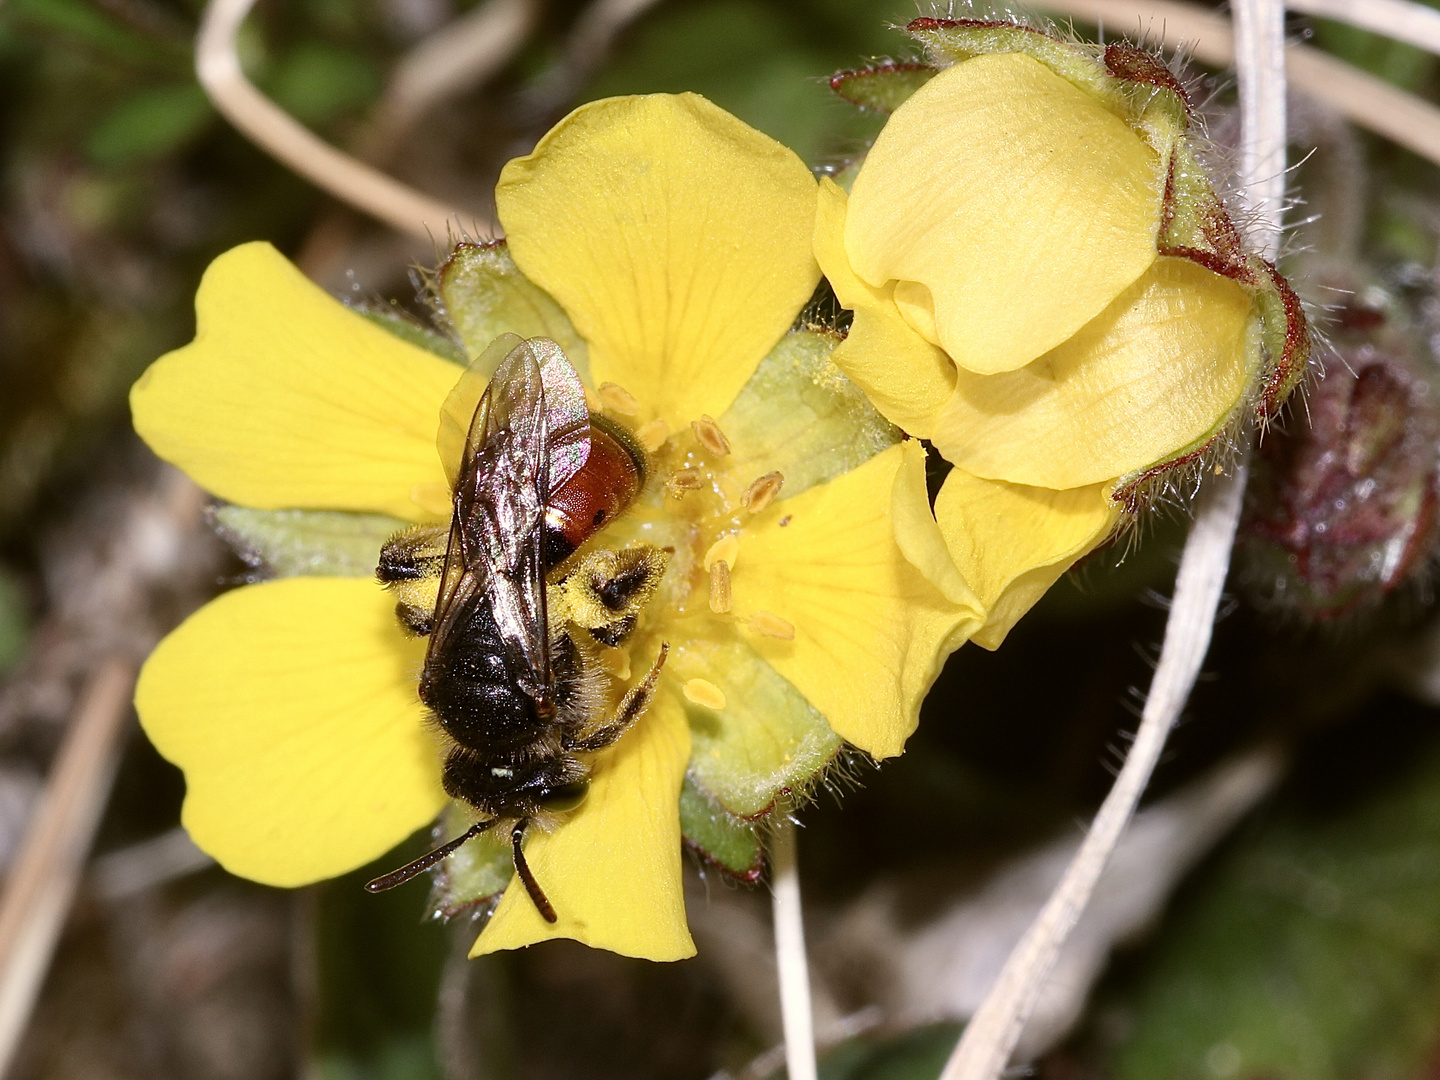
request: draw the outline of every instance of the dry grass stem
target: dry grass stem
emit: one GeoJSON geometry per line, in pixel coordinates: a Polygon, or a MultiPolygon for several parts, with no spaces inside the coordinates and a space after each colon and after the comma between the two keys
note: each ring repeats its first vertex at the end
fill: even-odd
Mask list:
{"type": "Polygon", "coordinates": [[[244,75],[236,48],[236,35],[255,0],[212,0],[204,12],[196,44],[196,76],[219,112],[261,148],[327,192],[397,230],[422,239],[445,234],[447,223],[458,219],[478,232],[480,228],[474,214],[466,214],[419,192],[325,143],[259,92],[244,75]]]}

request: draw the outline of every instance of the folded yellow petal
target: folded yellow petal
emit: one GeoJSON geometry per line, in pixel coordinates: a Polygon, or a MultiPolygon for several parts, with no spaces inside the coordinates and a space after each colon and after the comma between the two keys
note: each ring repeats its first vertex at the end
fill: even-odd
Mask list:
{"type": "Polygon", "coordinates": [[[1120,507],[1111,501],[1108,484],[1061,491],[984,480],[955,467],[948,475],[935,502],[935,515],[959,574],[976,590],[987,614],[985,626],[971,637],[975,643],[989,649],[996,649],[1017,622],[1076,560],[1106,539],[1120,520],[1120,507]]]}
{"type": "Polygon", "coordinates": [[[815,235],[815,254],[842,307],[853,310],[854,322],[846,338],[831,354],[831,361],[864,390],[878,411],[898,427],[918,438],[930,438],[935,417],[954,391],[956,367],[944,351],[924,339],[906,322],[894,300],[895,284],[876,288],[861,280],[850,267],[843,240],[847,195],[827,177],[820,182],[815,235]]]}
{"type": "Polygon", "coordinates": [[[225,499],[255,507],[366,510],[417,521],[430,516],[412,500],[412,488],[445,482],[434,447],[439,408],[461,371],[454,365],[396,337],[327,296],[268,244],[251,242],[219,256],[207,271],[196,299],[197,331],[194,342],[157,360],[133,387],[130,398],[135,428],[157,454],[181,468],[205,488],[225,499]]]}
{"type": "Polygon", "coordinates": [[[1098,484],[1169,460],[1209,438],[1238,408],[1259,359],[1252,299],[1238,284],[1183,258],[1162,258],[1100,316],[1065,343],[1022,370],[988,377],[960,371],[955,394],[936,423],[933,442],[949,461],[979,477],[1061,490],[1098,484]]]}
{"type": "Polygon", "coordinates": [[[1014,370],[1060,344],[1098,314],[1155,260],[1164,179],[1159,156],[1097,100],[1025,54],[975,56],[936,75],[891,116],[854,181],[845,227],[845,248],[856,274],[878,289],[893,281],[913,283],[894,294],[915,330],[941,344],[960,367],[983,375],[1014,370]]]}
{"type": "Polygon", "coordinates": [[[948,599],[907,560],[896,540],[891,506],[897,484],[923,486],[924,453],[916,442],[891,447],[849,473],[774,504],[740,538],[741,557],[731,576],[735,611],[742,619],[759,610],[784,620],[794,631],[789,641],[755,632],[750,644],[824,715],[835,732],[877,758],[898,755],[917,722],[919,705],[947,655],[984,621],[974,609],[948,599]]]}
{"type": "Polygon", "coordinates": [[[185,771],[187,790],[182,819],[195,842],[233,873],[276,886],[296,886],[344,873],[376,858],[434,818],[446,800],[439,786],[439,750],[416,697],[414,677],[423,657],[424,643],[403,637],[395,620],[392,600],[376,583],[364,579],[300,577],[245,587],[223,595],[190,617],[157,647],[142,671],[135,699],[142,724],[158,751],[185,771]]]}
{"type": "Polygon", "coordinates": [[[543,921],[519,880],[512,880],[494,915],[471,949],[471,957],[559,937],[572,938],[589,945],[649,960],[679,960],[696,952],[686,924],[683,896],[679,795],[690,750],[690,737],[683,712],[673,697],[659,694],[645,714],[614,748],[598,757],[588,799],[550,834],[535,830],[527,839],[524,854],[559,918],[553,925],[543,921]]]}
{"type": "Polygon", "coordinates": [[[517,266],[558,300],[588,344],[591,372],[596,382],[617,382],[676,429],[704,414],[720,416],[808,299],[819,277],[811,250],[815,181],[803,163],[790,151],[697,95],[612,98],[583,105],[542,139],[533,154],[507,163],[496,190],[497,208],[517,266]]]}

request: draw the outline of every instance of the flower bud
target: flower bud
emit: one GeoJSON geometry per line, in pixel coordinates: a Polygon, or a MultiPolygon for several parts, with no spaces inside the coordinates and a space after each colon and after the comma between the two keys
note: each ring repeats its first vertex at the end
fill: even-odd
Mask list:
{"type": "Polygon", "coordinates": [[[1378,309],[1354,304],[1343,310],[1334,337],[1338,356],[1288,430],[1269,433],[1255,458],[1241,531],[1242,580],[1259,603],[1288,609],[1307,619],[1323,622],[1371,607],[1423,571],[1437,538],[1437,497],[1440,487],[1436,450],[1440,440],[1440,405],[1412,346],[1378,309]]]}

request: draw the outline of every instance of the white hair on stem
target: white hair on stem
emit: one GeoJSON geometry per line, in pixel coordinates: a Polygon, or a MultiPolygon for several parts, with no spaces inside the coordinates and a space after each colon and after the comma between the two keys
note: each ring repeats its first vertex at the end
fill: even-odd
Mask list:
{"type": "MultiPolygon", "coordinates": [[[[1201,492],[1178,572],[1161,654],[1126,761],[1063,878],[1008,959],[992,990],[970,1021],[939,1080],[995,1080],[1002,1075],[1065,940],[1088,903],[1108,859],[1135,810],[1174,725],[1186,703],[1207,653],[1229,563],[1249,469],[1244,458],[1201,492]]],[[[1285,56],[1282,5],[1279,0],[1234,0],[1236,53],[1242,109],[1241,173],[1250,206],[1257,212],[1256,245],[1271,259],[1278,252],[1285,181],[1285,56]]]]}

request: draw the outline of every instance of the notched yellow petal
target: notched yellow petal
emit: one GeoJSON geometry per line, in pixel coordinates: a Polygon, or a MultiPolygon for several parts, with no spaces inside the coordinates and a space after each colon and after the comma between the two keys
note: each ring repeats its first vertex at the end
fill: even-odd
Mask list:
{"type": "Polygon", "coordinates": [[[525,845],[526,858],[559,917],[550,925],[539,915],[520,882],[514,880],[470,952],[471,957],[559,937],[572,938],[591,946],[650,960],[679,960],[696,952],[686,922],[683,898],[679,798],[691,741],[682,710],[666,695],[658,695],[643,716],[612,750],[598,756],[588,799],[551,833],[532,832],[525,845]]]}
{"type": "Polygon", "coordinates": [[[1155,259],[1164,179],[1160,157],[1104,105],[1030,56],[1014,53],[975,57],[938,73],[891,116],[855,179],[844,229],[844,246],[857,276],[878,289],[893,281],[914,283],[894,295],[917,333],[941,344],[960,367],[982,375],[1015,370],[1066,340],[1140,276],[1155,259]]]}
{"type": "Polygon", "coordinates": [[[135,697],[141,723],[160,753],[185,771],[187,790],[182,819],[195,842],[233,873],[274,886],[298,886],[346,872],[373,860],[434,818],[446,801],[439,784],[439,750],[427,729],[413,679],[423,657],[424,643],[404,638],[395,620],[392,599],[374,582],[363,579],[298,577],[240,588],[213,600],[162,641],[143,668],[135,697]]]}
{"type": "Polygon", "coordinates": [[[850,333],[829,357],[836,366],[865,391],[877,410],[893,423],[915,437],[930,438],[935,418],[953,392],[956,376],[955,365],[944,351],[924,339],[905,319],[896,305],[893,283],[876,289],[860,279],[851,268],[843,240],[847,200],[845,192],[830,179],[821,179],[817,208],[815,254],[841,305],[855,313],[850,333]]]}
{"type": "Polygon", "coordinates": [[[947,459],[976,476],[1038,487],[1065,489],[1101,484],[1168,460],[1225,423],[1240,404],[1260,363],[1253,302],[1243,287],[1184,258],[1162,258],[1103,313],[1064,344],[1022,370],[990,377],[961,372],[956,391],[935,428],[934,443],[947,459]]]}
{"type": "Polygon", "coordinates": [[[1075,561],[1107,539],[1120,521],[1121,509],[1111,501],[1108,484],[1060,491],[983,480],[955,467],[947,477],[935,502],[935,515],[956,569],[977,593],[987,615],[986,623],[971,639],[986,649],[997,648],[1012,627],[1075,561]]]}
{"type": "Polygon", "coordinates": [[[507,163],[496,190],[497,209],[518,267],[560,303],[588,344],[592,377],[622,385],[678,431],[702,414],[720,416],[808,299],[819,277],[811,251],[815,181],[803,163],[789,150],[695,94],[611,98],[583,105],[545,135],[532,154],[507,163]]]}
{"type": "Polygon", "coordinates": [[[250,243],[221,255],[207,270],[196,299],[197,333],[194,342],[157,360],[133,387],[130,400],[135,428],[158,455],[183,469],[204,488],[230,501],[260,508],[346,509],[378,512],[414,521],[431,517],[411,499],[412,488],[444,480],[434,448],[435,414],[458,375],[458,367],[383,330],[326,295],[267,243],[250,243]]]}
{"type": "Polygon", "coordinates": [[[915,726],[920,703],[948,654],[984,621],[975,609],[949,600],[905,557],[896,539],[892,502],[902,468],[908,488],[923,481],[924,454],[914,442],[889,448],[843,476],[776,503],[742,538],[745,557],[731,578],[736,612],[762,612],[793,629],[793,639],[758,633],[748,639],[752,647],[812,703],[841,737],[878,758],[898,754],[915,726]]]}

